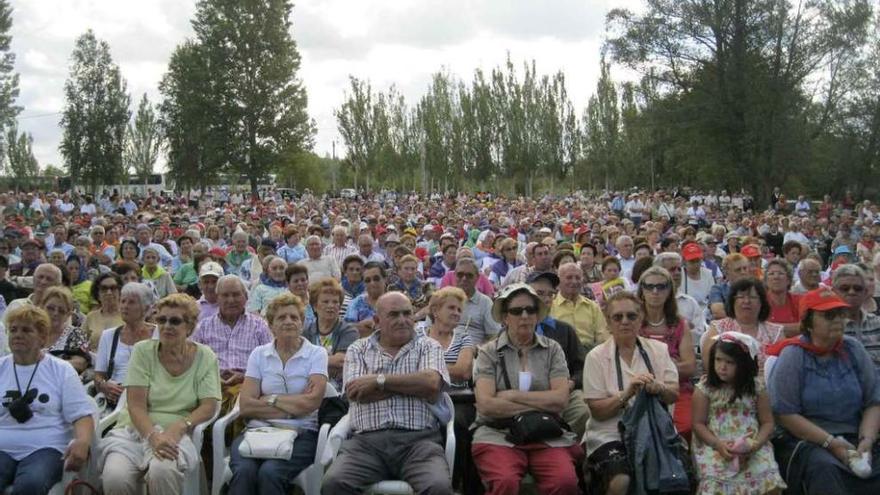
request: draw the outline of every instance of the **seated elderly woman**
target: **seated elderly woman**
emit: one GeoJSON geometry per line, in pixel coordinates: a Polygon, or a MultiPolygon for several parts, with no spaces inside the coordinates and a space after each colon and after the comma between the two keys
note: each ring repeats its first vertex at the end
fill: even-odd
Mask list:
{"type": "Polygon", "coordinates": [[[105,495],[139,493],[141,477],[145,480],[150,495],[181,493],[185,474],[199,463],[199,454],[189,435],[194,427],[212,417],[220,397],[220,379],[217,359],[211,349],[188,339],[195,329],[198,313],[198,303],[186,294],[171,294],[158,302],[154,320],[158,326],[159,339],[139,341],[133,348],[125,381],[127,396],[127,410],[123,411],[115,427],[101,442],[102,487],[105,495]]]}
{"type": "Polygon", "coordinates": [[[539,492],[561,494],[578,493],[578,482],[575,466],[583,454],[574,434],[563,429],[560,414],[567,405],[569,396],[569,373],[563,350],[557,342],[536,333],[537,323],[546,317],[549,310],[531,286],[517,283],[506,286],[493,304],[492,312],[495,320],[503,324],[504,329],[497,337],[480,348],[474,368],[477,417],[473,437],[473,457],[488,494],[517,493],[521,479],[528,471],[536,478],[539,492]],[[511,426],[516,418],[536,412],[541,413],[559,426],[558,434],[544,435],[539,438],[519,438],[510,435],[511,426]]]}
{"type": "Polygon", "coordinates": [[[784,338],[783,326],[766,321],[770,314],[771,308],[767,298],[766,289],[761,281],[751,278],[743,278],[732,284],[729,288],[725,311],[729,316],[710,323],[708,329],[701,338],[702,355],[708,355],[717,335],[730,331],[741,332],[754,338],[760,343],[760,352],[758,357],[759,367],[759,379],[763,380],[766,357],[765,347],[784,338]]]}
{"type": "Polygon", "coordinates": [[[94,405],[87,395],[75,371],[70,364],[52,357],[44,350],[50,327],[50,318],[43,309],[25,305],[6,314],[11,354],[0,358],[0,389],[5,391],[0,410],[0,494],[11,488],[14,494],[45,494],[61,479],[63,469],[77,471],[84,465],[88,457],[94,429],[92,416],[94,405]]]}
{"type": "Polygon", "coordinates": [[[89,350],[89,338],[81,329],[72,324],[71,318],[76,308],[76,303],[70,290],[65,287],[50,287],[44,291],[38,305],[46,311],[50,318],[50,325],[45,350],[51,354],[69,362],[81,376],[92,364],[92,360],[89,350]]]}
{"type": "Polygon", "coordinates": [[[358,339],[358,332],[351,323],[345,321],[340,317],[339,308],[344,298],[344,292],[339,282],[331,278],[323,278],[311,284],[309,291],[309,299],[316,310],[317,318],[309,324],[304,324],[303,337],[313,344],[323,347],[328,352],[328,375],[331,381],[338,391],[342,391],[342,374],[346,351],[351,344],[358,339]]]}
{"type": "Polygon", "coordinates": [[[229,494],[247,494],[254,493],[283,495],[289,493],[294,479],[313,462],[317,445],[318,425],[317,412],[323,398],[327,380],[328,355],[323,349],[303,338],[302,333],[305,306],[301,300],[288,292],[276,298],[267,306],[266,317],[274,338],[273,342],[255,348],[249,357],[244,380],[239,398],[242,417],[248,419],[248,428],[270,426],[296,430],[297,434],[290,459],[263,459],[243,457],[238,449],[247,430],[232,443],[230,466],[233,474],[229,494]]]}
{"type": "Polygon", "coordinates": [[[785,431],[774,440],[777,462],[792,494],[880,494],[880,444],[877,439],[880,422],[880,382],[865,347],[855,338],[843,335],[849,305],[829,289],[819,288],[805,294],[800,301],[802,335],[783,340],[767,349],[769,354],[778,356],[770,373],[768,384],[772,408],[778,423],[785,431]],[[869,464],[863,474],[856,475],[851,468],[853,460],[865,454],[869,464]]]}
{"type": "Polygon", "coordinates": [[[618,425],[626,408],[641,389],[659,396],[663,403],[670,405],[677,401],[679,388],[678,372],[665,343],[638,336],[644,319],[642,303],[637,296],[629,292],[619,292],[608,298],[604,311],[608,326],[612,337],[590,351],[586,359],[583,374],[584,396],[592,414],[587,423],[586,442],[587,457],[585,470],[591,473],[592,493],[622,495],[628,492],[631,477],[628,456],[618,425]]]}
{"type": "Polygon", "coordinates": [[[246,309],[251,312],[260,313],[264,313],[270,302],[277,296],[287,291],[288,287],[287,281],[285,278],[285,272],[287,268],[287,263],[280,257],[273,255],[266,255],[261,262],[263,268],[262,272],[259,276],[259,282],[250,292],[246,309]]]}
{"type": "MultiPolygon", "coordinates": [[[[123,391],[123,384],[127,373],[129,361],[134,345],[143,340],[158,337],[156,326],[145,321],[146,315],[150,312],[156,301],[154,291],[146,284],[134,282],[122,287],[119,306],[123,324],[109,328],[103,331],[100,338],[95,366],[95,384],[97,391],[103,393],[109,405],[114,405],[123,391]]],[[[114,278],[106,278],[103,283],[105,287],[110,287],[109,282],[114,282],[114,278]]]]}

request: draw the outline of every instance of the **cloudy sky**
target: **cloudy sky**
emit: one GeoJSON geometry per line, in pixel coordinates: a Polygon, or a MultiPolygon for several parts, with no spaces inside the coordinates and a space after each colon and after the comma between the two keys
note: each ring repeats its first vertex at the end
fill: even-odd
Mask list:
{"type": "MultiPolygon", "coordinates": [[[[431,75],[442,67],[468,81],[477,67],[488,70],[503,63],[508,53],[515,62],[536,59],[538,73],[565,71],[570,95],[580,112],[595,89],[605,13],[612,7],[636,7],[639,0],[300,0],[294,5],[292,29],[303,59],[301,75],[308,92],[310,114],[317,124],[316,153],[329,153],[336,140],[338,156],[344,154],[332,112],[341,105],[350,75],[370,80],[375,89],[397,84],[408,101],[416,101],[427,88],[431,75]]],[[[159,101],[158,85],[174,47],[193,34],[190,24],[196,0],[13,0],[12,50],[17,54],[16,69],[20,74],[20,127],[34,135],[34,151],[41,165],[63,163],[58,150],[62,133],[58,125],[63,104],[63,88],[75,39],[89,28],[110,45],[113,58],[120,66],[135,105],[145,91],[153,102],[159,101]]]]}

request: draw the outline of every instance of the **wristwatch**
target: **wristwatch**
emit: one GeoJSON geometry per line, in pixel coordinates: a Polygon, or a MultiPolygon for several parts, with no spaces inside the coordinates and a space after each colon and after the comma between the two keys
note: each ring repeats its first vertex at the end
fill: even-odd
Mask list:
{"type": "Polygon", "coordinates": [[[267,401],[267,404],[272,407],[275,407],[278,398],[278,394],[274,394],[270,395],[267,401]]]}
{"type": "Polygon", "coordinates": [[[187,429],[187,431],[192,431],[194,425],[190,418],[189,417],[185,417],[187,418],[184,418],[184,422],[187,429]]]}
{"type": "Polygon", "coordinates": [[[380,374],[376,376],[376,381],[379,388],[379,390],[384,391],[385,386],[386,378],[384,374],[380,374]]]}

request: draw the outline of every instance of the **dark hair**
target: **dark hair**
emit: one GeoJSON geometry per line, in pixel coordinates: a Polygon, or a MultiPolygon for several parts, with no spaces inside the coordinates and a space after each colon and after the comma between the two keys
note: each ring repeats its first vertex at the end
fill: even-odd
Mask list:
{"type": "Polygon", "coordinates": [[[8,268],[9,266],[9,262],[7,257],[2,255],[0,255],[0,268],[8,268]]]}
{"type": "Polygon", "coordinates": [[[376,261],[372,261],[365,264],[363,269],[363,273],[366,273],[367,270],[374,269],[378,269],[383,279],[387,279],[387,272],[385,268],[382,263],[376,261]]]}
{"type": "Polygon", "coordinates": [[[286,268],[285,273],[285,280],[289,283],[291,278],[295,275],[300,274],[304,274],[308,275],[308,270],[305,266],[297,264],[291,264],[286,268]]]}
{"type": "Polygon", "coordinates": [[[639,259],[635,261],[632,271],[631,276],[631,281],[636,284],[637,284],[642,274],[648,269],[653,266],[653,256],[648,256],[639,259]]]}
{"type": "Polygon", "coordinates": [[[553,256],[552,266],[556,269],[558,269],[563,260],[566,256],[572,258],[576,262],[578,261],[573,251],[569,250],[560,250],[553,256]]]}
{"type": "Polygon", "coordinates": [[[122,281],[119,275],[113,272],[108,272],[106,273],[101,273],[95,280],[91,286],[90,293],[92,300],[96,301],[100,301],[99,297],[100,289],[100,284],[105,280],[109,278],[114,280],[117,284],[118,288],[121,290],[122,285],[122,281]]]}
{"type": "Polygon", "coordinates": [[[359,263],[364,266],[364,260],[357,254],[353,254],[348,256],[343,260],[342,267],[343,273],[348,267],[352,263],[359,263]]]}
{"type": "Polygon", "coordinates": [[[614,256],[606,256],[603,260],[601,264],[601,270],[604,271],[608,264],[615,264],[620,271],[622,267],[619,259],[614,256]]]}
{"type": "Polygon", "coordinates": [[[132,245],[136,252],[136,258],[140,256],[140,249],[137,242],[128,239],[124,240],[120,243],[118,255],[119,259],[124,259],[122,254],[125,246],[128,245],[132,245]]]}
{"type": "Polygon", "coordinates": [[[141,279],[141,269],[139,265],[135,263],[126,261],[122,261],[113,264],[111,268],[112,271],[121,277],[130,272],[136,272],[141,279]]]}
{"type": "Polygon", "coordinates": [[[766,289],[763,282],[751,277],[739,280],[731,285],[729,294],[725,304],[725,312],[730,318],[735,318],[734,307],[735,297],[742,292],[749,292],[753,287],[758,294],[761,306],[758,316],[758,322],[765,322],[769,317],[771,309],[767,298],[766,289]]]}
{"type": "Polygon", "coordinates": [[[183,234],[177,238],[176,242],[178,246],[183,243],[181,242],[184,240],[189,240],[191,244],[195,244],[195,242],[192,237],[186,234],[183,234]]]}
{"type": "MultiPolygon", "coordinates": [[[[678,325],[681,319],[679,315],[678,307],[675,292],[674,282],[671,273],[663,267],[653,267],[649,266],[641,271],[639,278],[633,280],[637,285],[636,295],[642,305],[644,314],[647,315],[647,309],[645,306],[645,300],[644,291],[642,285],[643,280],[650,276],[656,276],[663,277],[669,285],[669,291],[663,307],[664,319],[667,324],[671,326],[678,325]]],[[[648,258],[643,258],[637,261],[641,261],[648,258]]]]}
{"type": "Polygon", "coordinates": [[[713,367],[716,354],[719,350],[733,359],[736,364],[736,373],[732,384],[734,393],[729,402],[733,403],[737,398],[756,394],[755,379],[758,373],[758,365],[756,360],[751,358],[748,352],[737,343],[724,341],[718,339],[710,349],[708,361],[707,385],[712,388],[721,388],[724,384],[713,367]]]}
{"type": "Polygon", "coordinates": [[[592,250],[593,256],[595,257],[598,253],[596,246],[590,243],[583,243],[580,249],[581,253],[582,253],[584,249],[588,249],[592,250]]]}

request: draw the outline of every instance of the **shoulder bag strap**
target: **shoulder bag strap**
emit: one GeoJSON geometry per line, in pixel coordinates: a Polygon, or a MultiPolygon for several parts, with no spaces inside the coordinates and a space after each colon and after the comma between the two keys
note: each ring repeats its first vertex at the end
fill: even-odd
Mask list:
{"type": "Polygon", "coordinates": [[[498,357],[505,386],[507,390],[512,390],[511,383],[509,377],[507,368],[503,353],[501,350],[496,350],[498,357]]]}
{"type": "MultiPolygon", "coordinates": [[[[621,366],[620,361],[619,351],[615,345],[615,361],[617,377],[618,387],[620,391],[624,390],[621,366]]],[[[644,349],[640,341],[636,340],[638,350],[650,373],[655,374],[649,357],[647,353],[644,349]]]]}
{"type": "Polygon", "coordinates": [[[124,326],[118,326],[114,331],[111,347],[108,366],[106,373],[108,381],[111,378],[114,370],[115,364],[115,356],[117,349],[120,337],[121,331],[124,326]]]}

